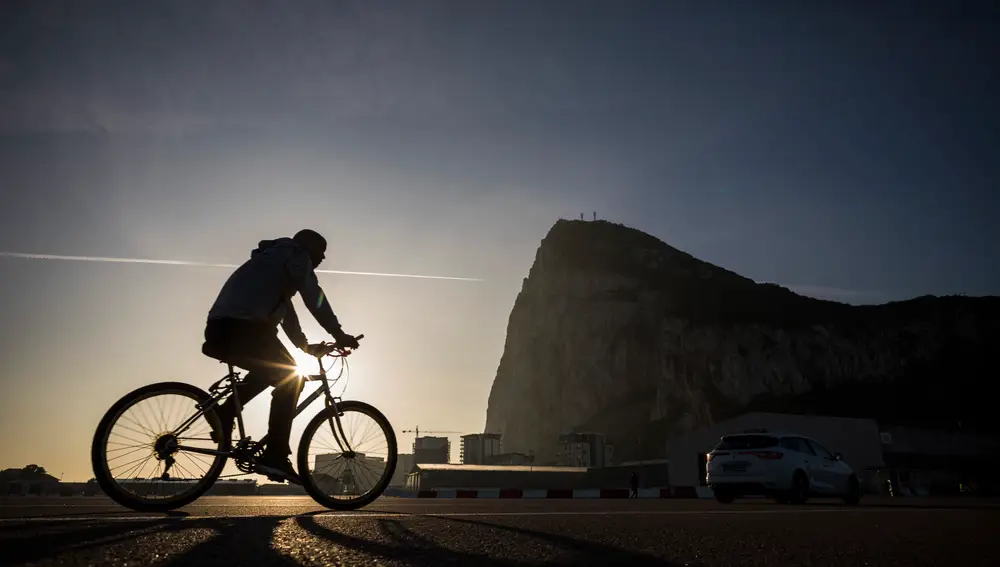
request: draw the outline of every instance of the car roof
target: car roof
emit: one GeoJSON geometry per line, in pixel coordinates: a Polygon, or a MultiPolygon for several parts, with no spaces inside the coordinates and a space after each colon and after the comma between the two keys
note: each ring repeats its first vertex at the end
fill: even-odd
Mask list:
{"type": "Polygon", "coordinates": [[[724,435],[720,438],[728,438],[746,436],[766,436],[780,438],[792,437],[805,439],[819,443],[819,442],[809,436],[787,431],[750,430],[724,435]]]}

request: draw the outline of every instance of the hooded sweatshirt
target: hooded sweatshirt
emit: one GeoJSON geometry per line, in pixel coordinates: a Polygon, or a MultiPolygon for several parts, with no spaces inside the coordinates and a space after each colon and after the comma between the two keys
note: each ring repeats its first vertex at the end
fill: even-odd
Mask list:
{"type": "Polygon", "coordinates": [[[309,254],[289,237],[271,240],[263,240],[251,254],[251,258],[233,272],[224,285],[208,314],[208,320],[230,318],[265,323],[276,326],[280,323],[291,342],[300,349],[308,344],[290,300],[297,293],[301,293],[303,301],[316,320],[328,333],[335,335],[342,327],[320,288],[309,254]]]}

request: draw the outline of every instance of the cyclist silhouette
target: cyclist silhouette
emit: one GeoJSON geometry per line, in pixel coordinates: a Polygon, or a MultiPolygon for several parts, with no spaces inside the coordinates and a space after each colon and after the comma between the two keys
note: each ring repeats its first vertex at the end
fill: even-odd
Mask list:
{"type": "MultiPolygon", "coordinates": [[[[303,383],[297,374],[295,360],[277,337],[277,327],[279,323],[294,346],[310,354],[326,352],[327,345],[308,343],[291,302],[296,293],[300,293],[305,304],[317,321],[335,340],[339,347],[357,349],[358,343],[355,337],[344,332],[318,281],[314,270],[325,258],[327,241],[314,230],[303,229],[293,236],[261,241],[247,262],[236,269],[223,286],[208,315],[202,352],[210,357],[246,369],[248,373],[238,390],[241,403],[246,404],[269,386],[274,386],[268,425],[268,442],[255,470],[273,479],[302,484],[289,459],[291,452],[289,444],[291,424],[303,383]]],[[[219,410],[224,429],[232,430],[235,418],[234,400],[230,398],[219,410]]]]}

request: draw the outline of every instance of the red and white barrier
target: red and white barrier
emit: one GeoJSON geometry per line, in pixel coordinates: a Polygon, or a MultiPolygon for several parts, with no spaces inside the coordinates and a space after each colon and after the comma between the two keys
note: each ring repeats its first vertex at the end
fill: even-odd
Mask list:
{"type": "MultiPolygon", "coordinates": [[[[401,497],[434,498],[510,499],[629,499],[629,489],[620,488],[618,489],[443,489],[421,490],[416,493],[408,493],[401,497]]],[[[710,488],[699,486],[682,486],[680,487],[665,487],[639,488],[637,496],[641,499],[701,499],[714,497],[710,488]]]]}

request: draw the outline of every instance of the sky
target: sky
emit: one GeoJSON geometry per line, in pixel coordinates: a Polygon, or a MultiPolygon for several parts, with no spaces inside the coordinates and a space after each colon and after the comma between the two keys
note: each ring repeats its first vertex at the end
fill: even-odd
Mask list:
{"type": "MultiPolygon", "coordinates": [[[[199,2],[14,2],[0,3],[0,252],[240,264],[259,241],[313,227],[332,242],[323,269],[461,277],[477,282],[325,273],[320,279],[347,332],[365,334],[344,396],[369,401],[387,414],[406,453],[414,437],[403,429],[482,432],[490,387],[502,352],[509,313],[541,239],[556,220],[587,214],[641,229],[688,253],[759,281],[776,282],[806,294],[853,303],[878,303],[927,294],[1000,294],[1000,199],[996,191],[1000,162],[999,9],[995,2],[928,3],[603,1],[199,2]]],[[[89,479],[89,443],[99,417],[120,396],[147,383],[180,379],[207,388],[225,369],[200,353],[205,316],[230,268],[32,259],[0,255],[0,381],[0,469],[37,463],[67,480],[89,479]]],[[[251,434],[264,433],[269,396],[263,394],[247,408],[251,434]]],[[[296,298],[307,336],[327,339],[296,298]]]]}

